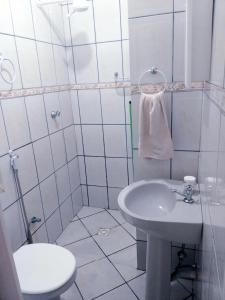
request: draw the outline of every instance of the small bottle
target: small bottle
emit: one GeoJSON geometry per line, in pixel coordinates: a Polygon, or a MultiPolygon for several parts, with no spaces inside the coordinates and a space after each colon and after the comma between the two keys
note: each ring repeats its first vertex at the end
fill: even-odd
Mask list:
{"type": "Polygon", "coordinates": [[[187,184],[189,184],[193,186],[193,188],[196,184],[196,177],[192,176],[185,176],[184,178],[184,182],[187,184]]]}

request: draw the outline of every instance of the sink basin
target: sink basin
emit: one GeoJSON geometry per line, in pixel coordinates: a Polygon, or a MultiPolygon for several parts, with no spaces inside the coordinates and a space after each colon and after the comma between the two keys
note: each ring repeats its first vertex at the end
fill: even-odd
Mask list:
{"type": "Polygon", "coordinates": [[[182,196],[174,192],[176,190],[182,192],[183,184],[182,182],[167,180],[157,180],[145,181],[143,180],[132,184],[123,189],[119,195],[118,202],[121,212],[126,221],[131,224],[147,233],[147,264],[146,268],[147,272],[146,281],[146,300],[154,299],[155,300],[170,300],[170,282],[171,260],[171,241],[183,243],[194,244],[200,243],[202,227],[202,216],[199,195],[195,195],[193,204],[184,203],[182,196]]]}
{"type": "Polygon", "coordinates": [[[142,219],[147,221],[152,218],[163,216],[167,214],[173,210],[176,204],[176,199],[175,194],[171,192],[166,184],[157,182],[143,182],[132,187],[132,190],[129,188],[127,193],[129,196],[124,197],[124,208],[128,207],[127,208],[133,216],[134,216],[138,219],[142,219]]]}
{"type": "Polygon", "coordinates": [[[140,229],[167,240],[183,243],[194,244],[198,244],[201,238],[202,222],[201,205],[195,195],[194,197],[196,201],[192,204],[188,204],[182,201],[183,197],[174,192],[174,190],[182,191],[182,183],[178,181],[169,181],[159,180],[145,181],[143,180],[132,184],[123,189],[119,195],[118,200],[119,206],[123,216],[129,223],[140,229]]]}

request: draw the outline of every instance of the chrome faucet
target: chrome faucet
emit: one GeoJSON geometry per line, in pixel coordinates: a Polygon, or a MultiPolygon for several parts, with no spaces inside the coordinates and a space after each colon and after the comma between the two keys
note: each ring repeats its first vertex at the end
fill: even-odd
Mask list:
{"type": "Polygon", "coordinates": [[[192,197],[193,195],[194,190],[192,185],[191,184],[187,184],[189,185],[186,185],[184,189],[184,193],[183,193],[185,197],[184,200],[184,202],[189,203],[193,203],[194,201],[192,197]]]}
{"type": "Polygon", "coordinates": [[[194,202],[193,198],[192,198],[194,191],[193,186],[189,184],[185,186],[183,193],[182,193],[175,189],[172,189],[172,191],[185,198],[182,200],[186,203],[189,203],[190,204],[194,202]]]}
{"type": "Polygon", "coordinates": [[[172,191],[184,197],[183,201],[190,204],[194,202],[193,198],[192,198],[194,191],[194,187],[196,183],[196,178],[193,176],[185,176],[184,179],[185,186],[184,187],[183,193],[180,192],[176,189],[172,189],[172,191]]]}

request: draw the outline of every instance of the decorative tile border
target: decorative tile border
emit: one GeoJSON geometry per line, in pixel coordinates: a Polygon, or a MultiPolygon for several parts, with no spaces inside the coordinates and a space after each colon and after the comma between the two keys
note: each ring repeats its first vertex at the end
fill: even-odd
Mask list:
{"type": "MultiPolygon", "coordinates": [[[[186,88],[184,82],[174,82],[172,83],[168,83],[166,86],[166,92],[181,92],[197,90],[202,90],[204,87],[204,82],[193,82],[191,88],[186,88]]],[[[152,94],[160,91],[163,90],[164,86],[164,83],[160,83],[158,84],[145,84],[141,86],[143,92],[152,94]]],[[[132,95],[139,94],[139,86],[137,85],[133,85],[131,88],[131,93],[132,95]]]]}
{"type": "Polygon", "coordinates": [[[212,84],[208,82],[206,82],[204,86],[204,91],[207,96],[224,112],[225,112],[225,88],[220,87],[212,84]]]}
{"type": "MultiPolygon", "coordinates": [[[[58,86],[41,87],[29,88],[14,90],[4,91],[0,91],[0,100],[13,98],[31,96],[38,95],[42,95],[46,93],[50,93],[71,90],[84,90],[103,89],[107,89],[124,88],[129,89],[131,95],[139,94],[139,89],[138,85],[133,85],[129,82],[125,81],[124,82],[120,82],[100,83],[80,84],[56,85],[58,86]]],[[[173,83],[169,83],[166,88],[166,92],[177,92],[197,90],[202,90],[204,87],[204,82],[193,82],[191,88],[187,89],[183,82],[175,82],[173,83]]],[[[152,94],[152,93],[156,93],[160,91],[164,88],[164,83],[160,83],[156,84],[145,84],[141,86],[144,92],[152,94]]]]}

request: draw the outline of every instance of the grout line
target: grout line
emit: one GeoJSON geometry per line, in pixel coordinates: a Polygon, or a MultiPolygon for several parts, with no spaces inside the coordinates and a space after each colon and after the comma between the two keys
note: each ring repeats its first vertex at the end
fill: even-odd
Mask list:
{"type": "Polygon", "coordinates": [[[72,48],[81,47],[95,45],[101,44],[114,43],[126,41],[129,41],[129,38],[122,38],[120,39],[113,40],[103,41],[97,41],[88,43],[78,44],[77,45],[75,44],[69,45],[71,46],[65,46],[68,47],[74,47],[72,48]]]}
{"type": "MultiPolygon", "coordinates": [[[[214,32],[214,28],[215,12],[215,1],[213,1],[212,17],[211,30],[211,41],[210,46],[211,50],[210,55],[210,64],[209,79],[213,78],[212,77],[212,66],[213,52],[213,48],[214,32]]],[[[224,71],[225,73],[225,68],[224,71]]]]}
{"type": "Polygon", "coordinates": [[[10,12],[12,23],[13,30],[14,36],[13,34],[14,39],[14,43],[16,51],[16,54],[18,65],[20,77],[20,82],[23,89],[24,87],[24,85],[22,75],[20,62],[19,58],[18,49],[15,33],[15,27],[13,19],[12,8],[11,0],[10,2],[9,0],[10,12]]]}
{"type": "Polygon", "coordinates": [[[124,283],[120,284],[114,288],[112,288],[108,291],[101,294],[96,297],[89,299],[92,300],[96,300],[105,295],[108,293],[109,293],[117,289],[118,288],[119,288],[126,284],[126,282],[122,282],[124,283]]]}
{"type": "MultiPolygon", "coordinates": [[[[83,156],[91,158],[102,158],[117,159],[122,159],[126,160],[128,158],[132,159],[131,158],[133,157],[121,156],[115,156],[99,155],[93,155],[88,154],[84,155],[78,155],[79,157],[83,157],[83,156]]],[[[189,150],[185,150],[183,151],[187,151],[189,150]]],[[[105,125],[103,124],[102,124],[103,126],[105,125]]],[[[200,151],[195,151],[198,152],[200,151]]]]}
{"type": "MultiPolygon", "coordinates": [[[[77,216],[80,221],[81,220],[88,218],[92,216],[96,215],[105,211],[105,209],[102,209],[102,210],[91,214],[86,216],[80,217],[79,217],[77,213],[77,216]]],[[[88,205],[87,207],[89,207],[88,205]]]]}
{"type": "MultiPolygon", "coordinates": [[[[171,73],[172,77],[172,82],[174,82],[174,66],[175,52],[174,54],[175,48],[175,44],[174,46],[175,40],[175,5],[174,0],[173,1],[173,12],[172,29],[172,72],[171,73]]],[[[171,134],[171,138],[173,138],[173,112],[174,104],[173,93],[171,93],[170,99],[171,107],[170,115],[171,121],[170,119],[171,130],[170,128],[171,134]]],[[[173,177],[173,159],[170,159],[170,179],[174,178],[173,177]]]]}
{"type": "MultiPolygon", "coordinates": [[[[88,186],[92,187],[107,188],[107,187],[106,185],[95,185],[91,184],[85,185],[87,184],[80,184],[83,186],[87,186],[88,188],[88,186]]],[[[112,186],[111,186],[112,185],[108,186],[108,189],[109,188],[122,190],[124,187],[112,186]]],[[[86,206],[85,204],[84,206],[86,206]]]]}
{"type": "MultiPolygon", "coordinates": [[[[129,140],[128,137],[129,133],[130,135],[128,128],[126,127],[130,125],[124,125],[125,129],[126,148],[126,152],[127,166],[127,178],[128,186],[131,182],[130,178],[129,163],[129,152],[130,146],[128,140],[129,140]]],[[[124,110],[125,124],[127,123],[127,116],[126,112],[127,108],[126,101],[125,89],[123,89],[124,106],[124,110]]]]}
{"type": "Polygon", "coordinates": [[[162,16],[170,14],[179,13],[183,13],[186,11],[182,10],[178,10],[180,11],[175,11],[165,12],[153,14],[144,15],[131,17],[128,18],[129,22],[131,20],[145,18],[149,17],[162,16]]]}
{"type": "MultiPolygon", "coordinates": [[[[32,142],[31,144],[33,157],[35,166],[35,171],[38,183],[37,183],[36,187],[32,188],[32,190],[30,192],[36,188],[38,188],[40,199],[43,217],[44,218],[43,222],[45,226],[47,235],[48,242],[49,242],[49,238],[46,225],[46,217],[44,209],[42,193],[41,194],[40,184],[40,180],[38,172],[37,163],[34,148],[34,143],[32,142]]],[[[26,113],[26,117],[29,130],[30,138],[31,140],[31,131],[30,124],[28,116],[28,113],[26,101],[24,98],[24,104],[26,113]]],[[[27,194],[28,196],[28,191],[27,194]]],[[[34,234],[33,232],[32,235],[34,234]]]]}
{"type": "Polygon", "coordinates": [[[96,21],[95,14],[95,4],[93,0],[92,1],[92,14],[93,20],[94,30],[95,46],[96,62],[97,66],[98,82],[100,81],[99,63],[98,58],[97,40],[96,22],[95,19],[96,21]]]}
{"type": "MultiPolygon", "coordinates": [[[[84,168],[85,174],[86,186],[88,186],[87,168],[87,166],[85,154],[84,140],[83,131],[82,120],[80,126],[81,135],[81,139],[82,149],[84,160],[84,168]]],[[[81,114],[80,101],[79,92],[77,91],[78,108],[79,112],[79,117],[81,121],[81,114]]],[[[89,205],[89,200],[90,202],[89,196],[89,192],[87,187],[87,193],[88,207],[89,205]]],[[[82,199],[83,197],[83,192],[82,194],[82,199]]],[[[83,200],[84,202],[84,199],[83,200]]]]}
{"type": "Polygon", "coordinates": [[[102,122],[101,128],[102,128],[103,145],[104,157],[105,170],[105,174],[107,194],[107,204],[109,209],[109,192],[108,185],[109,187],[108,178],[107,161],[106,154],[106,148],[105,137],[105,133],[103,121],[103,115],[102,102],[102,98],[101,91],[99,91],[100,101],[101,118],[102,122]]]}
{"type": "MultiPolygon", "coordinates": [[[[24,39],[40,43],[46,44],[53,45],[61,47],[66,47],[62,44],[59,44],[47,41],[41,40],[35,38],[25,37],[27,36],[16,35],[15,33],[13,34],[8,33],[0,32],[0,35],[8,36],[21,39],[24,39]]],[[[13,23],[13,20],[12,21],[13,23]]]]}

